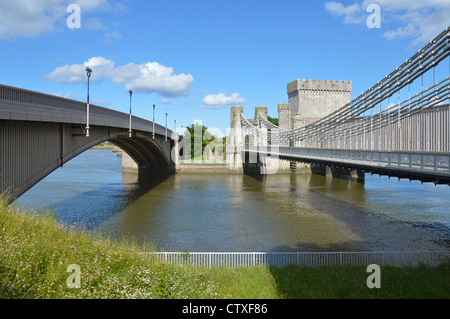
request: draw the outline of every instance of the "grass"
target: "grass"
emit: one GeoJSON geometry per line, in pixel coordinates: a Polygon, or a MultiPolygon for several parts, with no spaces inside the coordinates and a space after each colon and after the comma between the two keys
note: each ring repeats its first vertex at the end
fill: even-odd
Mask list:
{"type": "Polygon", "coordinates": [[[444,264],[438,267],[383,267],[381,277],[381,289],[369,289],[366,285],[367,273],[365,267],[352,266],[338,267],[318,267],[314,268],[289,266],[284,268],[264,267],[244,267],[232,268],[220,267],[208,269],[168,264],[151,259],[139,253],[153,249],[127,240],[115,241],[103,237],[98,234],[60,225],[49,212],[38,212],[22,211],[12,206],[8,206],[6,198],[0,197],[0,298],[54,299],[69,298],[103,299],[155,298],[170,299],[235,298],[239,299],[338,298],[450,298],[450,263],[444,264]],[[67,281],[72,273],[67,272],[68,266],[74,264],[80,266],[80,288],[68,288],[67,281]]]}
{"type": "Polygon", "coordinates": [[[103,238],[99,235],[61,226],[49,213],[43,212],[36,214],[9,207],[5,199],[0,204],[0,298],[7,298],[165,298],[207,298],[222,297],[215,293],[214,286],[203,271],[199,269],[170,265],[149,260],[139,252],[151,249],[125,240],[118,242],[103,238]],[[72,273],[67,272],[68,265],[79,265],[81,272],[81,288],[69,288],[66,281],[72,273]]]}

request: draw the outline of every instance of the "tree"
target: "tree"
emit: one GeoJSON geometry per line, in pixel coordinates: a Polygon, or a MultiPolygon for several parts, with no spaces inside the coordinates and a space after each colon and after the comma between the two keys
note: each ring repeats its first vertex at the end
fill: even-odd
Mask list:
{"type": "Polygon", "coordinates": [[[214,139],[214,138],[208,130],[207,132],[207,127],[197,122],[186,127],[185,136],[186,138],[190,138],[191,148],[191,158],[201,158],[206,145],[214,139]]]}
{"type": "Polygon", "coordinates": [[[226,141],[226,137],[218,138],[210,133],[207,127],[197,122],[186,127],[184,134],[186,141],[185,147],[188,147],[190,150],[190,157],[188,153],[186,159],[202,159],[205,154],[205,148],[208,147],[208,154],[210,154],[209,151],[211,151],[217,155],[218,154],[223,154],[223,159],[225,159],[226,141]],[[190,147],[186,144],[190,143],[190,147]]]}
{"type": "Polygon", "coordinates": [[[273,118],[269,116],[268,117],[268,121],[277,126],[278,126],[278,118],[273,118]]]}

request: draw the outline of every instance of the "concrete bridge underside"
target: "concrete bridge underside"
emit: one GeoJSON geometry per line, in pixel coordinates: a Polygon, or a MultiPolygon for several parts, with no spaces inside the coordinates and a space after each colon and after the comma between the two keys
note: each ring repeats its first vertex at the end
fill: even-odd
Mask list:
{"type": "Polygon", "coordinates": [[[175,173],[175,165],[171,158],[171,151],[173,147],[173,141],[160,134],[155,134],[154,140],[150,132],[134,130],[131,138],[126,128],[120,128],[91,125],[90,136],[86,137],[82,125],[69,123],[12,120],[0,120],[0,193],[6,193],[10,195],[10,202],[16,199],[49,174],[86,150],[105,141],[109,141],[117,145],[129,155],[137,164],[140,170],[157,173],[175,173]]]}

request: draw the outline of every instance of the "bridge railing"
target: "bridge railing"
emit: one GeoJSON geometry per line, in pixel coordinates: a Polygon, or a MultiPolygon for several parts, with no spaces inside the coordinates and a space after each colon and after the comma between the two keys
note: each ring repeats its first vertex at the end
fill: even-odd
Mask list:
{"type": "Polygon", "coordinates": [[[448,105],[438,105],[431,108],[425,108],[420,110],[406,111],[399,114],[397,112],[381,113],[375,115],[354,120],[343,124],[335,131],[316,135],[308,139],[300,140],[295,140],[291,145],[300,147],[359,150],[414,151],[420,151],[449,152],[449,109],[448,105]]]}
{"type": "MultiPolygon", "coordinates": [[[[35,121],[61,122],[77,124],[86,124],[86,102],[82,102],[48,94],[23,89],[4,85],[0,85],[0,119],[35,121]]],[[[129,114],[91,104],[90,105],[90,124],[95,125],[125,128],[129,128],[129,114]]],[[[132,116],[132,129],[141,131],[152,132],[154,123],[138,117],[132,116]]],[[[155,123],[155,134],[165,135],[165,127],[155,123]]],[[[168,129],[168,136],[171,136],[172,131],[168,129]]]]}
{"type": "Polygon", "coordinates": [[[343,150],[318,149],[314,149],[291,147],[284,147],[280,146],[277,153],[270,151],[272,155],[276,155],[287,158],[300,158],[321,161],[326,161],[358,166],[365,166],[396,169],[411,172],[415,170],[419,172],[429,171],[437,174],[441,173],[446,175],[450,175],[450,154],[442,152],[425,152],[392,151],[388,152],[384,151],[343,150]]]}

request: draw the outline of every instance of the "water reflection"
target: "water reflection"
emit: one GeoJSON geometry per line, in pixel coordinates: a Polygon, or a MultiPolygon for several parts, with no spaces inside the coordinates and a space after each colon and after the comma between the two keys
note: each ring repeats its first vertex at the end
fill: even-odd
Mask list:
{"type": "Polygon", "coordinates": [[[110,151],[90,150],[44,180],[18,200],[19,206],[46,207],[52,209],[59,220],[71,224],[83,224],[89,229],[97,228],[104,234],[114,238],[131,237],[142,242],[151,242],[163,250],[188,251],[369,251],[392,250],[433,250],[448,249],[450,190],[387,180],[368,176],[364,184],[352,178],[341,179],[305,174],[270,175],[196,174],[160,175],[148,176],[121,172],[120,161],[110,151]]]}

